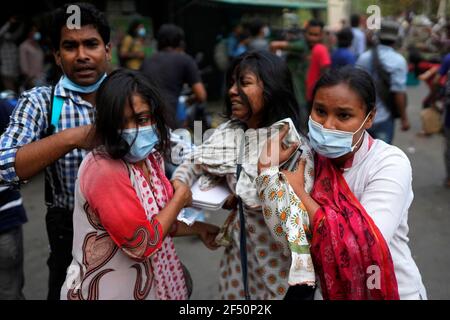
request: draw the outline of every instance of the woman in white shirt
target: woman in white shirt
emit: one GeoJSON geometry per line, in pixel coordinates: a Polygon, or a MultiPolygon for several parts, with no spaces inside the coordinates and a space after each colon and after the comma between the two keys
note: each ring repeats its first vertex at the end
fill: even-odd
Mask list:
{"type": "Polygon", "coordinates": [[[278,144],[284,150],[283,138],[287,130],[268,142],[266,152],[261,155],[259,166],[258,188],[264,205],[272,210],[280,210],[273,207],[273,199],[265,195],[268,190],[275,191],[283,186],[283,180],[301,201],[301,206],[308,214],[312,234],[311,251],[315,270],[320,280],[320,292],[316,289],[316,298],[321,293],[324,299],[426,299],[426,292],[418,269],[412,257],[408,244],[408,210],[413,199],[411,165],[405,154],[398,148],[372,138],[366,131],[371,127],[375,114],[375,87],[369,74],[362,70],[348,67],[327,72],[318,82],[313,93],[314,99],[309,121],[309,141],[315,152],[315,172],[305,172],[316,177],[313,189],[309,194],[305,190],[305,179],[304,160],[300,161],[296,172],[280,171],[272,165],[284,162],[290,157],[289,153],[281,151],[278,159],[270,159],[271,148],[278,144]]]}

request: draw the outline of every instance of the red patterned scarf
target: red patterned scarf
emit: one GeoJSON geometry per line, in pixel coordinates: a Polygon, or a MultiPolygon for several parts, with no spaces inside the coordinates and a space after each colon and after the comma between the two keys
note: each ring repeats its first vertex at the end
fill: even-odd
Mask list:
{"type": "Polygon", "coordinates": [[[311,247],[311,252],[315,267],[320,277],[323,299],[356,300],[394,300],[399,299],[398,289],[392,260],[388,246],[380,231],[349,188],[342,174],[329,159],[316,154],[315,168],[316,168],[315,184],[311,194],[313,198],[320,206],[315,215],[313,222],[313,237],[311,247]]]}

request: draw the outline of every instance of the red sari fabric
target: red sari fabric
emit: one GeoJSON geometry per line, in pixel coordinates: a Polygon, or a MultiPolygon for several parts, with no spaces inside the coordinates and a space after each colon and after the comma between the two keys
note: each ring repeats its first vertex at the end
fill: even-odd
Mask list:
{"type": "Polygon", "coordinates": [[[342,174],[329,159],[316,154],[315,167],[315,183],[311,194],[313,198],[320,206],[313,220],[313,237],[311,247],[311,252],[315,267],[319,275],[320,279],[323,298],[333,300],[399,300],[398,288],[392,260],[388,246],[380,231],[349,188],[342,174]]]}

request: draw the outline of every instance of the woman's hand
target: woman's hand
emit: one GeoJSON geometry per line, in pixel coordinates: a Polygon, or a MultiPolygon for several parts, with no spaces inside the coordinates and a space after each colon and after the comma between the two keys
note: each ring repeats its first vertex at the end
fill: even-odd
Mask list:
{"type": "Polygon", "coordinates": [[[192,194],[191,189],[189,186],[182,182],[178,180],[173,180],[172,183],[174,190],[174,199],[181,202],[183,206],[184,207],[188,207],[192,205],[192,194]]]}
{"type": "Polygon", "coordinates": [[[219,246],[215,241],[215,239],[218,234],[220,230],[220,228],[214,225],[206,223],[200,222],[195,222],[193,226],[192,226],[195,230],[196,233],[208,249],[212,250],[216,250],[219,246]]]}
{"type": "Polygon", "coordinates": [[[260,173],[263,169],[278,165],[288,160],[292,154],[296,151],[298,147],[298,143],[293,144],[288,147],[284,145],[282,141],[286,136],[290,129],[288,124],[285,124],[282,128],[279,133],[267,141],[259,158],[258,165],[258,172],[260,173]]]}
{"type": "Polygon", "coordinates": [[[225,201],[225,202],[222,207],[223,209],[228,210],[232,210],[236,208],[237,208],[238,200],[236,195],[230,195],[225,201]]]}
{"type": "Polygon", "coordinates": [[[85,125],[77,127],[64,130],[71,133],[72,145],[77,148],[87,150],[91,150],[100,145],[100,141],[97,138],[95,130],[93,125],[85,125]]]}
{"type": "Polygon", "coordinates": [[[286,177],[286,178],[296,194],[302,202],[308,214],[310,222],[314,221],[314,216],[317,211],[320,207],[318,203],[305,191],[305,177],[304,179],[306,161],[305,159],[301,159],[297,169],[295,172],[292,172],[284,170],[282,171],[286,177]]]}
{"type": "Polygon", "coordinates": [[[306,161],[305,159],[301,159],[295,172],[293,172],[285,170],[282,171],[286,177],[289,183],[298,197],[301,199],[304,194],[306,194],[305,187],[305,177],[304,179],[306,161]]]}

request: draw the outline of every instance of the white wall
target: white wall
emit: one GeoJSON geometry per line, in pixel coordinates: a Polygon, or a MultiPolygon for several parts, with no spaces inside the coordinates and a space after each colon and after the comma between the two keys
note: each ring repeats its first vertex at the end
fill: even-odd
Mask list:
{"type": "Polygon", "coordinates": [[[351,0],[328,0],[328,25],[333,29],[341,29],[341,23],[342,19],[345,19],[349,25],[350,12],[351,10],[351,0]]]}

